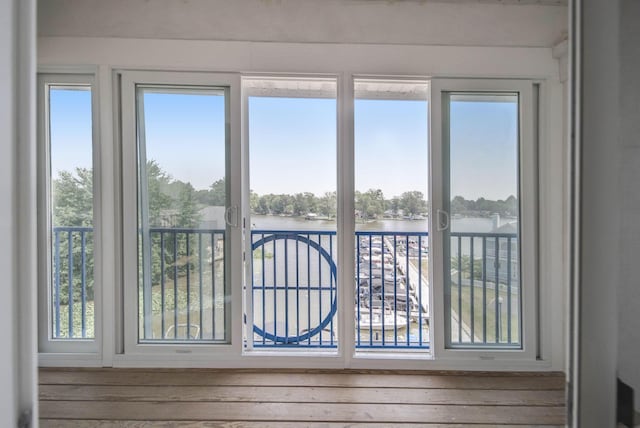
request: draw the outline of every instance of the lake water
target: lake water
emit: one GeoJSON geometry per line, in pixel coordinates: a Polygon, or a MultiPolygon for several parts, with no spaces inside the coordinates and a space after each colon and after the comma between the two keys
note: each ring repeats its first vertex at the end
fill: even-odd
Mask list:
{"type": "MultiPolygon", "coordinates": [[[[296,217],[253,215],[251,218],[252,229],[275,230],[289,230],[293,231],[304,230],[314,230],[319,231],[336,230],[336,222],[325,220],[305,220],[304,218],[296,217]]],[[[376,231],[419,232],[428,231],[428,219],[422,220],[384,219],[361,223],[356,223],[356,230],[376,231]]],[[[494,228],[494,220],[490,218],[463,217],[451,219],[452,231],[476,232],[491,232],[494,228]]],[[[514,220],[507,220],[502,223],[513,221],[514,220]]]]}

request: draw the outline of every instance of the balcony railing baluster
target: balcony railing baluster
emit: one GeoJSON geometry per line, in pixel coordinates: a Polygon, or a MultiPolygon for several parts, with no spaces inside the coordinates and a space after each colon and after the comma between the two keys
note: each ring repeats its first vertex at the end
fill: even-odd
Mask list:
{"type": "Polygon", "coordinates": [[[470,339],[471,343],[475,343],[475,295],[474,297],[475,286],[474,255],[474,243],[475,237],[469,237],[470,245],[469,249],[470,257],[470,324],[471,322],[470,331],[470,339]]]}
{"type": "Polygon", "coordinates": [[[165,302],[165,274],[164,276],[165,268],[165,248],[164,231],[159,231],[160,239],[160,267],[161,274],[160,278],[161,288],[161,338],[165,340],[165,333],[166,329],[165,322],[165,313],[164,308],[166,307],[165,302]]]}
{"type": "Polygon", "coordinates": [[[512,343],[512,331],[511,321],[512,317],[511,310],[511,238],[507,238],[507,321],[507,327],[508,331],[507,333],[508,343],[512,343]]]}
{"type": "MultiPolygon", "coordinates": [[[[336,335],[337,285],[337,269],[334,251],[336,231],[257,231],[251,233],[253,246],[251,290],[255,309],[254,347],[282,346],[336,348],[338,341],[336,335]]],[[[355,237],[356,270],[354,307],[356,348],[429,349],[428,263],[428,234],[424,232],[381,232],[357,231],[355,237]]],[[[217,331],[219,316],[216,305],[220,299],[219,276],[224,274],[216,265],[220,258],[218,240],[224,238],[224,230],[152,228],[150,232],[151,242],[151,264],[160,270],[153,279],[154,308],[152,313],[142,315],[154,318],[155,331],[152,340],[221,340],[217,331]],[[205,278],[211,272],[211,311],[204,305],[209,286],[205,278]],[[167,281],[173,280],[173,308],[166,296],[167,281]],[[205,255],[204,245],[210,242],[211,252],[205,255]],[[172,325],[167,325],[167,315],[171,317],[172,325]],[[210,323],[205,329],[205,322],[210,315],[210,323]]],[[[504,234],[452,232],[452,264],[457,262],[457,271],[451,274],[451,291],[457,295],[450,308],[457,310],[452,324],[459,336],[451,338],[454,345],[517,346],[520,342],[520,318],[514,316],[514,307],[521,307],[517,258],[517,234],[504,234]],[[476,302],[476,296],[482,302],[481,319],[476,302]]],[[[87,314],[94,296],[89,287],[93,282],[93,270],[88,270],[94,242],[87,237],[94,231],[87,227],[56,227],[53,231],[53,333],[55,338],[92,338],[93,323],[89,323],[87,314]],[[65,290],[68,294],[66,313],[62,309],[65,290]],[[74,302],[82,306],[74,311],[74,302]],[[61,249],[68,252],[61,258],[61,249]]]]}
{"type": "Polygon", "coordinates": [[[60,295],[61,281],[60,250],[60,235],[61,231],[59,228],[55,228],[54,231],[55,238],[54,239],[55,244],[54,253],[54,279],[55,285],[54,298],[55,320],[55,333],[54,337],[59,338],[60,336],[61,323],[60,318],[60,295]]]}
{"type": "Polygon", "coordinates": [[[462,304],[462,273],[463,269],[462,264],[462,237],[458,235],[457,240],[457,251],[458,273],[458,313],[458,340],[461,344],[463,342],[462,335],[462,328],[463,322],[462,315],[463,317],[462,304]]]}
{"type": "Polygon", "coordinates": [[[483,235],[483,257],[482,261],[483,265],[483,312],[482,310],[483,318],[483,343],[487,343],[487,281],[487,256],[486,258],[487,250],[487,237],[483,235]]]}
{"type": "Polygon", "coordinates": [[[187,321],[186,322],[186,339],[191,339],[191,293],[190,272],[191,268],[190,257],[190,234],[185,232],[186,248],[186,303],[187,307],[186,314],[187,321]]]}
{"type": "Polygon", "coordinates": [[[68,234],[67,242],[68,248],[68,279],[69,277],[68,284],[68,337],[70,338],[74,337],[74,333],[73,329],[74,325],[73,311],[74,307],[73,305],[74,301],[73,290],[73,270],[74,272],[73,263],[73,231],[69,229],[68,234]]]}
{"type": "Polygon", "coordinates": [[[87,234],[93,233],[91,227],[53,227],[53,242],[52,287],[53,319],[52,338],[57,339],[81,339],[93,337],[93,328],[87,324],[88,300],[88,288],[89,278],[93,279],[93,271],[87,272],[88,256],[94,252],[91,246],[87,241],[87,234]],[[61,310],[64,305],[62,293],[66,291],[67,295],[66,300],[66,311],[61,310]],[[62,256],[62,251],[66,251],[66,256],[62,256]],[[67,324],[63,325],[65,319],[67,324]],[[62,247],[66,244],[66,249],[62,247]],[[78,303],[77,308],[74,303],[78,303]]]}
{"type": "MultiPolygon", "coordinates": [[[[198,277],[199,287],[198,293],[199,299],[199,323],[202,327],[203,323],[203,316],[204,312],[203,299],[203,252],[202,237],[202,233],[198,233],[198,261],[199,273],[198,277]]],[[[202,340],[203,338],[203,328],[199,328],[199,339],[202,340]]]]}

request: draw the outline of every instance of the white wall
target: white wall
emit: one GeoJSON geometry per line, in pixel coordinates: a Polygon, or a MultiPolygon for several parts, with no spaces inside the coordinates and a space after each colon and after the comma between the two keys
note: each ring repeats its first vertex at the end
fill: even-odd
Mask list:
{"type": "Polygon", "coordinates": [[[41,0],[39,14],[39,36],[80,36],[285,42],[364,43],[487,46],[518,46],[551,47],[567,27],[567,8],[562,6],[526,5],[490,4],[486,2],[460,1],[449,2],[377,0],[103,0],[41,0]]]}
{"type": "Polygon", "coordinates": [[[633,0],[617,0],[604,3],[596,0],[583,0],[582,147],[582,259],[580,291],[579,398],[579,423],[585,427],[601,427],[614,426],[616,414],[616,376],[633,387],[636,394],[636,409],[640,409],[640,277],[637,272],[640,253],[640,126],[640,35],[637,24],[640,13],[640,3],[633,0]]]}
{"type": "Polygon", "coordinates": [[[12,427],[17,425],[18,419],[23,412],[30,411],[33,417],[37,418],[35,302],[35,282],[32,274],[35,270],[35,223],[30,223],[34,218],[34,206],[29,203],[34,200],[31,162],[36,159],[29,152],[35,145],[34,109],[35,103],[35,0],[0,0],[0,237],[0,271],[2,275],[0,288],[0,341],[0,427],[12,427]]]}
{"type": "Polygon", "coordinates": [[[4,344],[0,350],[0,426],[15,426],[18,413],[18,401],[16,395],[18,388],[18,380],[14,370],[18,359],[17,328],[17,316],[14,304],[17,300],[17,266],[16,247],[17,237],[15,231],[17,227],[16,206],[16,163],[17,159],[16,148],[16,93],[14,87],[16,75],[16,40],[14,16],[17,16],[14,1],[8,0],[0,0],[0,7],[0,212],[0,233],[5,239],[0,240],[0,271],[5,279],[0,282],[0,292],[4,297],[0,303],[0,325],[7,327],[0,329],[0,341],[4,344]]]}
{"type": "Polygon", "coordinates": [[[620,191],[618,205],[622,209],[621,226],[620,261],[621,265],[618,292],[618,374],[622,381],[630,385],[635,389],[636,409],[640,409],[640,274],[638,270],[638,263],[640,259],[640,31],[638,31],[638,21],[640,17],[640,3],[636,0],[622,0],[620,10],[620,97],[620,114],[621,172],[620,191]]]}
{"type": "Polygon", "coordinates": [[[581,173],[581,261],[580,276],[578,375],[579,389],[578,404],[579,418],[577,427],[614,427],[616,418],[616,379],[619,332],[618,291],[626,276],[621,271],[621,203],[624,190],[638,191],[628,185],[623,190],[620,185],[621,148],[620,139],[620,90],[628,90],[620,85],[619,29],[620,25],[619,1],[582,0],[582,26],[582,107],[581,148],[582,152],[581,173]]]}

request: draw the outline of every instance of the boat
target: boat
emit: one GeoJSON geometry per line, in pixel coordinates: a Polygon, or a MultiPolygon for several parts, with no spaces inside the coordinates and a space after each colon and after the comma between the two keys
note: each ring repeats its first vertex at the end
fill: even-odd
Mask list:
{"type": "MultiPolygon", "coordinates": [[[[376,331],[389,330],[402,331],[407,329],[406,314],[404,319],[398,314],[392,310],[388,309],[375,309],[371,311],[367,308],[360,307],[359,314],[356,309],[356,313],[358,327],[360,331],[376,331]]],[[[415,322],[410,319],[410,323],[415,322]]]]}

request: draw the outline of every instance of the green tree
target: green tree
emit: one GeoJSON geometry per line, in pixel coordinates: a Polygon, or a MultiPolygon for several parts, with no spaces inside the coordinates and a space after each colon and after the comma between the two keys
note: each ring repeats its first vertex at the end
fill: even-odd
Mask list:
{"type": "MultiPolygon", "coordinates": [[[[457,257],[451,257],[451,269],[461,270],[462,275],[461,275],[463,279],[471,279],[471,258],[467,255],[463,255],[460,261],[457,257]]],[[[481,259],[473,259],[473,278],[477,280],[481,280],[483,276],[482,273],[482,268],[483,268],[481,259]]]]}
{"type": "Polygon", "coordinates": [[[517,216],[519,212],[518,200],[514,195],[510,195],[504,202],[504,214],[512,216],[517,216]]]}
{"type": "Polygon", "coordinates": [[[309,213],[314,213],[318,211],[318,203],[317,199],[313,193],[307,192],[302,193],[294,194],[293,201],[293,211],[294,215],[301,216],[305,215],[309,213]]]}
{"type": "Polygon", "coordinates": [[[207,204],[213,206],[226,206],[226,186],[225,179],[221,178],[212,184],[209,189],[209,199],[207,204]]]}
{"type": "Polygon", "coordinates": [[[400,206],[403,211],[405,215],[417,215],[423,213],[427,211],[427,204],[425,200],[422,192],[418,191],[409,191],[403,193],[400,198],[400,206]]]}
{"type": "Polygon", "coordinates": [[[278,215],[287,213],[287,210],[289,206],[289,195],[273,195],[270,202],[269,206],[272,214],[278,215]]]}
{"type": "Polygon", "coordinates": [[[54,258],[53,263],[60,279],[60,290],[59,303],[63,305],[69,304],[69,281],[72,276],[73,302],[80,302],[82,294],[82,261],[85,261],[85,298],[89,301],[93,300],[94,292],[94,238],[92,230],[84,232],[54,229],[60,227],[93,227],[93,173],[91,169],[81,168],[76,168],[75,173],[67,171],[60,171],[57,178],[52,181],[52,202],[53,208],[54,244],[58,246],[52,250],[62,256],[54,258]],[[73,261],[70,269],[69,262],[69,253],[73,261]]]}
{"type": "Polygon", "coordinates": [[[255,214],[266,215],[270,213],[269,208],[269,198],[267,195],[263,195],[258,197],[256,207],[251,209],[255,214]]]}
{"type": "Polygon", "coordinates": [[[326,192],[318,201],[318,210],[320,214],[329,218],[333,218],[336,217],[337,209],[337,195],[335,191],[333,192],[326,192]]]}
{"type": "Polygon", "coordinates": [[[469,202],[473,202],[465,200],[462,196],[455,196],[451,201],[451,205],[450,209],[452,214],[460,214],[467,213],[469,210],[469,202]]]}
{"type": "Polygon", "coordinates": [[[364,193],[355,191],[355,207],[359,212],[363,219],[373,219],[378,217],[383,214],[385,207],[385,202],[383,192],[379,189],[370,189],[364,193]]]}
{"type": "Polygon", "coordinates": [[[400,200],[398,197],[394,197],[391,199],[386,201],[386,209],[390,210],[394,214],[392,215],[397,215],[400,209],[400,200]]]}
{"type": "Polygon", "coordinates": [[[172,212],[173,205],[173,201],[169,191],[171,181],[171,177],[167,173],[162,170],[156,161],[152,160],[147,162],[146,174],[147,172],[147,186],[149,217],[150,226],[154,227],[163,226],[168,220],[172,212]]]}
{"type": "Polygon", "coordinates": [[[177,199],[175,202],[177,211],[178,212],[175,224],[174,226],[186,228],[196,228],[201,219],[200,211],[197,201],[195,189],[193,187],[190,183],[181,183],[182,188],[178,194],[177,199]]]}
{"type": "Polygon", "coordinates": [[[57,178],[52,181],[53,216],[53,222],[54,226],[93,226],[93,174],[91,169],[81,168],[76,168],[75,174],[67,171],[60,171],[57,178]]]}
{"type": "Polygon", "coordinates": [[[252,190],[250,190],[249,204],[251,213],[253,213],[258,214],[258,210],[260,206],[260,197],[252,190]]]}
{"type": "Polygon", "coordinates": [[[475,200],[467,200],[458,195],[451,200],[451,212],[453,213],[467,215],[486,215],[496,213],[508,216],[517,216],[519,211],[518,200],[515,196],[511,195],[505,200],[489,200],[482,197],[475,200]]]}

